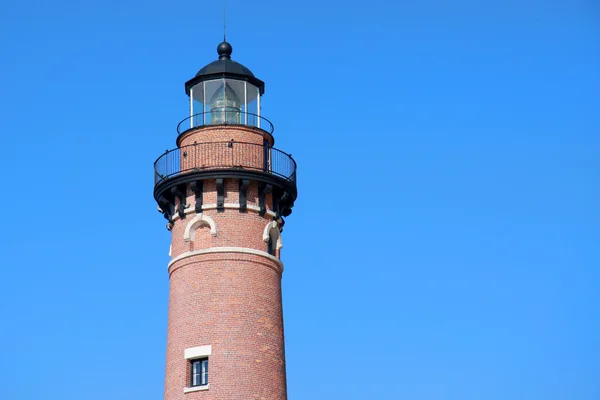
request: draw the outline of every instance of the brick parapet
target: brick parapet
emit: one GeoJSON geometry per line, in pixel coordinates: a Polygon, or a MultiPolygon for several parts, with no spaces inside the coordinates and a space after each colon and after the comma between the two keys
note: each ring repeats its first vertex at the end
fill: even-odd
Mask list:
{"type": "Polygon", "coordinates": [[[274,140],[272,136],[261,129],[248,126],[233,126],[217,125],[213,126],[209,125],[200,128],[187,131],[180,135],[177,141],[179,147],[187,146],[196,143],[212,143],[228,141],[245,142],[263,145],[266,140],[270,146],[274,146],[274,140]]]}

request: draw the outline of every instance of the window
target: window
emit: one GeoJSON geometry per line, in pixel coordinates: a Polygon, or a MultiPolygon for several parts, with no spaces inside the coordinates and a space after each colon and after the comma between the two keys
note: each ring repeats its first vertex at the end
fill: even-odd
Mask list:
{"type": "Polygon", "coordinates": [[[203,345],[186,349],[184,351],[184,357],[186,361],[188,370],[188,376],[184,393],[187,393],[199,391],[209,390],[208,375],[208,362],[212,352],[212,345],[203,345]]]}
{"type": "Polygon", "coordinates": [[[269,235],[268,244],[268,253],[272,255],[275,255],[275,251],[273,244],[273,240],[271,235],[269,235]]]}
{"type": "Polygon", "coordinates": [[[195,387],[208,385],[208,358],[193,360],[191,362],[191,387],[195,387]]]}

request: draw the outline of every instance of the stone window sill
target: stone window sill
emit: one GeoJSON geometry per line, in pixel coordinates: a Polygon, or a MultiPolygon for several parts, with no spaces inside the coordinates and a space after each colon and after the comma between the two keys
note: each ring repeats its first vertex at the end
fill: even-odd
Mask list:
{"type": "Polygon", "coordinates": [[[203,391],[208,390],[210,385],[205,385],[201,386],[193,387],[188,387],[184,388],[184,393],[188,393],[192,392],[203,391]]]}

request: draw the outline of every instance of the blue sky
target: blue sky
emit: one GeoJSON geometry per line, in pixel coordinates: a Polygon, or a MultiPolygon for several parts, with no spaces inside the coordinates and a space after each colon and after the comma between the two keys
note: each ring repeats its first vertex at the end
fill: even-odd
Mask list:
{"type": "MultiPolygon", "coordinates": [[[[299,199],[284,231],[284,298],[289,399],[552,400],[596,400],[600,398],[599,192],[600,111],[600,5],[592,0],[523,1],[299,2],[228,0],[228,34],[234,57],[267,83],[262,113],[275,124],[276,147],[292,153],[298,164],[299,199]]],[[[187,115],[187,101],[182,84],[216,56],[215,49],[223,34],[220,2],[92,1],[17,2],[0,1],[0,130],[3,212],[0,247],[4,268],[1,282],[0,397],[13,400],[162,399],[167,316],[169,235],[152,197],[152,161],[175,142],[177,123],[187,115]]]]}

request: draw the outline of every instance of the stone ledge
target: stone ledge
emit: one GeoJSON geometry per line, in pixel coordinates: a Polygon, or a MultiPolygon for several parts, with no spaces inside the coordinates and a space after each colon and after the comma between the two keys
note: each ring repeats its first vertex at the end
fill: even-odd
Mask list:
{"type": "Polygon", "coordinates": [[[175,263],[188,258],[199,255],[225,253],[239,253],[260,256],[274,262],[279,268],[278,272],[283,273],[283,263],[276,257],[266,252],[250,248],[234,247],[214,247],[205,249],[186,252],[172,259],[168,265],[168,270],[169,276],[176,269],[172,269],[175,263]]]}
{"type": "Polygon", "coordinates": [[[210,385],[208,384],[206,385],[194,387],[188,387],[184,388],[184,393],[188,393],[200,391],[204,391],[209,390],[210,385]]]}

